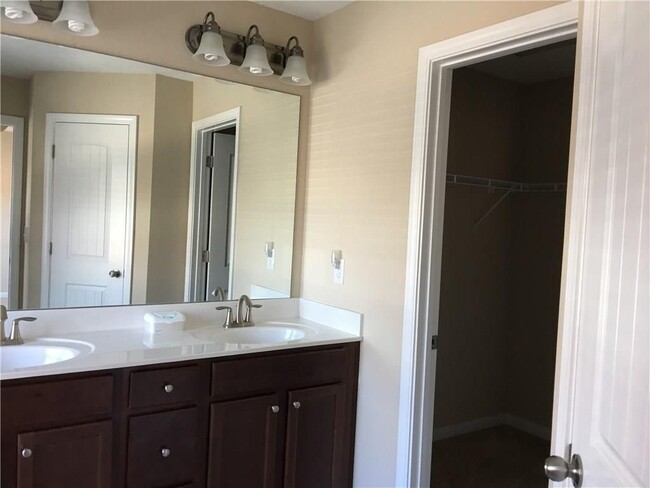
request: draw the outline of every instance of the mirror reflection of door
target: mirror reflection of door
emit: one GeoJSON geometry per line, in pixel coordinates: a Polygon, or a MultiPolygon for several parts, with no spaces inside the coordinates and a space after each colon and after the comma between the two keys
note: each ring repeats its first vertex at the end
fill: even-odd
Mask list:
{"type": "Polygon", "coordinates": [[[0,128],[0,304],[12,309],[18,308],[21,299],[19,282],[20,278],[21,214],[23,160],[24,120],[20,117],[1,115],[0,128]]]}
{"type": "Polygon", "coordinates": [[[134,162],[131,156],[135,144],[132,130],[135,124],[135,117],[130,117],[132,125],[115,120],[114,116],[55,115],[49,119],[53,145],[51,149],[50,198],[46,200],[47,209],[45,215],[50,217],[49,233],[44,234],[44,249],[49,258],[49,266],[44,266],[43,291],[48,307],[71,307],[128,304],[130,300],[130,255],[132,228],[132,200],[130,196],[130,167],[134,162]]]}
{"type": "Polygon", "coordinates": [[[206,138],[210,144],[210,191],[206,211],[202,213],[208,217],[208,231],[206,253],[207,258],[205,276],[205,301],[212,301],[224,300],[228,298],[230,274],[230,223],[235,142],[236,136],[235,127],[214,131],[206,138]]]}

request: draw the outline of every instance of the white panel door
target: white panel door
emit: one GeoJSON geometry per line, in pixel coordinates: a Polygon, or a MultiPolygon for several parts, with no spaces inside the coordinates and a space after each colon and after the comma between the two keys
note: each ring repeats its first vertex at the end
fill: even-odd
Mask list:
{"type": "Polygon", "coordinates": [[[51,244],[49,294],[49,307],[68,307],[124,304],[125,272],[127,208],[127,187],[129,152],[129,126],[116,124],[56,122],[54,129],[55,154],[52,177],[51,222],[51,244]]]}
{"type": "Polygon", "coordinates": [[[567,386],[556,392],[560,413],[564,405],[572,405],[567,414],[573,452],[583,457],[585,487],[650,487],[650,312],[650,195],[648,150],[650,134],[650,6],[649,2],[604,2],[585,3],[582,31],[582,66],[592,67],[579,73],[595,81],[586,93],[579,93],[579,103],[594,104],[586,123],[578,123],[578,139],[584,136],[586,149],[576,155],[589,165],[582,262],[578,281],[581,287],[577,297],[575,364],[560,366],[575,371],[574,388],[567,386]]]}
{"type": "Polygon", "coordinates": [[[232,184],[235,150],[235,135],[216,133],[212,133],[212,153],[214,157],[214,165],[212,169],[210,207],[209,240],[208,246],[209,256],[207,275],[207,301],[219,299],[215,295],[214,291],[220,287],[226,292],[226,299],[229,295],[230,255],[229,243],[230,239],[230,217],[232,202],[232,184]]]}

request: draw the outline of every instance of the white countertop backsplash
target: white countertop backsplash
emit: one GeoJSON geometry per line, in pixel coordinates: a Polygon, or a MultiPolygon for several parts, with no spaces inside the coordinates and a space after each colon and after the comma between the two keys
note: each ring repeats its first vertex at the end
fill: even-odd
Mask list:
{"type": "Polygon", "coordinates": [[[300,340],[271,344],[234,344],[213,342],[195,337],[191,331],[212,326],[221,330],[226,312],[215,310],[216,306],[232,306],[234,311],[238,302],[221,302],[70,309],[14,311],[9,313],[6,329],[8,334],[12,319],[26,316],[37,317],[36,322],[21,322],[21,333],[26,343],[41,338],[53,338],[91,343],[94,347],[93,352],[63,362],[42,366],[0,371],[1,380],[100,370],[250,353],[357,341],[361,340],[362,314],[303,299],[291,298],[287,299],[266,299],[253,302],[263,304],[262,308],[253,310],[253,319],[258,326],[270,321],[282,321],[302,326],[315,332],[300,340]],[[186,316],[184,331],[157,333],[154,338],[145,328],[144,313],[149,312],[161,312],[180,311],[186,316]]]}

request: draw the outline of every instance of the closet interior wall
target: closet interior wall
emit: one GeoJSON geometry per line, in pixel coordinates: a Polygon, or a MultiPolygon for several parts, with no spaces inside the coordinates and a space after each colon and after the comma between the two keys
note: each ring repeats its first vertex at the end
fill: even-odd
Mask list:
{"type": "MultiPolygon", "coordinates": [[[[448,183],[446,189],[434,422],[434,438],[447,435],[462,425],[497,423],[505,417],[533,424],[539,433],[550,435],[565,204],[566,192],[534,192],[512,193],[478,226],[474,224],[504,192],[448,183]]],[[[468,68],[454,70],[448,152],[448,173],[529,183],[566,182],[568,158],[573,80],[569,78],[526,84],[512,82],[468,68]]]]}

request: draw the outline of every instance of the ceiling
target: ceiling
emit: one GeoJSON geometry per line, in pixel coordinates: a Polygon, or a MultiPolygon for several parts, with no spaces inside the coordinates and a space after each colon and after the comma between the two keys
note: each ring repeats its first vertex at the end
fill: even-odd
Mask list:
{"type": "Polygon", "coordinates": [[[3,75],[25,79],[29,79],[36,72],[57,71],[80,72],[87,72],[91,68],[93,72],[106,73],[113,73],[160,74],[191,81],[196,79],[200,76],[192,74],[120,58],[31,40],[13,37],[4,35],[0,44],[0,70],[3,75]]]}
{"type": "Polygon", "coordinates": [[[518,83],[531,83],[547,81],[555,79],[573,77],[575,69],[575,61],[576,45],[575,38],[567,41],[547,45],[468,66],[468,68],[518,83]]]}
{"type": "Polygon", "coordinates": [[[251,0],[255,3],[309,20],[313,21],[330,14],[354,2],[353,1],[325,0],[303,0],[299,1],[293,0],[251,0]]]}

